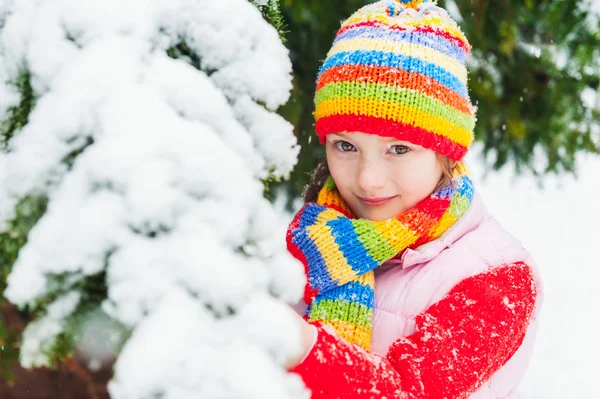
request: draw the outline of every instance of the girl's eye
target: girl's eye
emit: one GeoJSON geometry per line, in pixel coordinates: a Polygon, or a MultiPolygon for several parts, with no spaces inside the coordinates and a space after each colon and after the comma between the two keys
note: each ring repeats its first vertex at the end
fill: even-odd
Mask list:
{"type": "Polygon", "coordinates": [[[395,145],[390,148],[390,149],[393,154],[401,155],[406,153],[410,151],[410,148],[406,147],[408,146],[400,145],[395,145]]]}
{"type": "Polygon", "coordinates": [[[344,152],[349,152],[354,150],[355,148],[353,145],[348,142],[344,141],[339,141],[334,144],[336,147],[338,149],[344,152]]]}

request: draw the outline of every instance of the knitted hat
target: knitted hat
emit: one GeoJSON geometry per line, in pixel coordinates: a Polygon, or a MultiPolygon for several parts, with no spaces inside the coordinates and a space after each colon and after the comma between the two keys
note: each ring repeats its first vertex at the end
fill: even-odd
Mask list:
{"type": "Polygon", "coordinates": [[[470,101],[467,88],[467,72],[464,59],[470,51],[470,45],[454,20],[431,0],[383,0],[361,8],[343,23],[318,75],[315,100],[316,131],[322,144],[327,134],[348,131],[355,131],[395,138],[425,147],[457,161],[463,158],[472,142],[475,119],[475,110],[470,101]]]}

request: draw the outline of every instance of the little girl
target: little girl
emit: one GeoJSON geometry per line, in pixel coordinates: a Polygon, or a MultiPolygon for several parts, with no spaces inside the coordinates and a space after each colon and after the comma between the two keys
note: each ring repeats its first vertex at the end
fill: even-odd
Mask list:
{"type": "Polygon", "coordinates": [[[462,161],[473,140],[475,112],[468,95],[465,59],[471,47],[458,26],[445,11],[430,1],[385,0],[363,7],[344,22],[318,76],[315,113],[317,133],[326,150],[326,161],[318,167],[305,195],[306,202],[289,227],[287,239],[289,251],[304,263],[307,277],[302,318],[298,316],[303,336],[304,351],[286,367],[301,377],[315,398],[517,398],[516,389],[526,370],[532,352],[542,298],[540,276],[531,255],[486,210],[462,161]]]}

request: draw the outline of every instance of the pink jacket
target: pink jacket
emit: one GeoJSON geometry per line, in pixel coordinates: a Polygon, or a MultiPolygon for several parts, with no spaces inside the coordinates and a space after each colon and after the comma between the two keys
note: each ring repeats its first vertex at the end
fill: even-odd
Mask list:
{"type": "MultiPolygon", "coordinates": [[[[346,397],[343,386],[353,385],[347,375],[354,373],[373,373],[366,385],[376,387],[377,394],[347,395],[354,398],[403,397],[419,397],[489,399],[511,399],[517,397],[516,390],[527,368],[534,344],[543,294],[539,272],[531,256],[515,238],[503,229],[499,223],[487,212],[477,193],[469,210],[455,225],[439,238],[413,250],[407,249],[399,259],[391,260],[375,270],[375,303],[372,334],[372,356],[350,347],[342,357],[346,360],[336,365],[336,354],[322,353],[327,344],[341,345],[326,329],[320,328],[318,341],[305,360],[295,370],[313,392],[313,398],[346,397]],[[493,276],[495,271],[508,270],[507,265],[525,266],[530,277],[532,297],[531,309],[513,326],[502,333],[503,321],[490,322],[490,329],[498,329],[498,334],[484,329],[474,338],[468,336],[462,341],[475,342],[479,337],[494,347],[504,346],[501,335],[517,334],[519,326],[523,331],[522,336],[508,347],[498,367],[479,370],[480,358],[435,360],[427,364],[428,358],[436,359],[446,335],[456,339],[459,334],[456,325],[474,315],[460,312],[465,303],[488,300],[485,292],[474,301],[457,289],[473,280],[490,287],[494,284],[487,276],[493,276]],[[429,384],[454,384],[460,387],[446,393],[434,388],[427,395],[428,371],[439,380],[429,384]],[[456,309],[455,320],[445,321],[450,326],[447,331],[436,325],[437,314],[446,315],[456,309]],[[425,342],[433,333],[434,339],[440,339],[439,350],[425,342]],[[458,382],[456,376],[474,372],[475,377],[458,382]],[[315,371],[320,368],[328,374],[326,385],[315,371]],[[340,389],[335,393],[335,372],[340,372],[340,389]],[[379,385],[374,382],[383,372],[386,376],[379,385]],[[351,356],[357,356],[352,366],[347,366],[351,356]],[[457,368],[466,363],[463,370],[448,371],[447,369],[457,368]]],[[[503,311],[516,313],[513,302],[519,302],[521,294],[508,295],[501,298],[500,311],[487,304],[479,312],[485,320],[487,309],[491,318],[503,311]]],[[[474,342],[470,352],[486,358],[486,343],[482,342],[478,348],[474,342]]],[[[449,348],[452,357],[460,356],[460,350],[449,348]]],[[[303,313],[304,305],[296,309],[303,313]]],[[[448,337],[449,345],[454,345],[448,337]]]]}

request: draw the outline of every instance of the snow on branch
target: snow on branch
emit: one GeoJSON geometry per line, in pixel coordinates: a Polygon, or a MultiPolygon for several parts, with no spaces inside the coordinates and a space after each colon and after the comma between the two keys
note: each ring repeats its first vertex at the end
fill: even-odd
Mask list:
{"type": "Polygon", "coordinates": [[[105,313],[132,332],[118,359],[110,389],[113,398],[284,398],[307,397],[299,380],[283,371],[282,364],[298,350],[299,336],[285,306],[276,297],[292,303],[300,298],[303,286],[301,266],[285,251],[283,219],[263,196],[262,178],[288,176],[296,161],[299,150],[290,124],[273,112],[287,101],[291,87],[291,62],[277,32],[248,0],[114,0],[92,1],[66,0],[15,0],[0,2],[0,118],[7,133],[0,151],[0,234],[20,218],[19,206],[33,198],[48,200],[45,212],[31,230],[9,276],[5,297],[19,306],[30,306],[46,315],[26,328],[21,363],[30,366],[49,364],[54,340],[66,332],[67,320],[97,301],[105,313]],[[86,293],[90,281],[102,280],[102,301],[86,293]]]}

